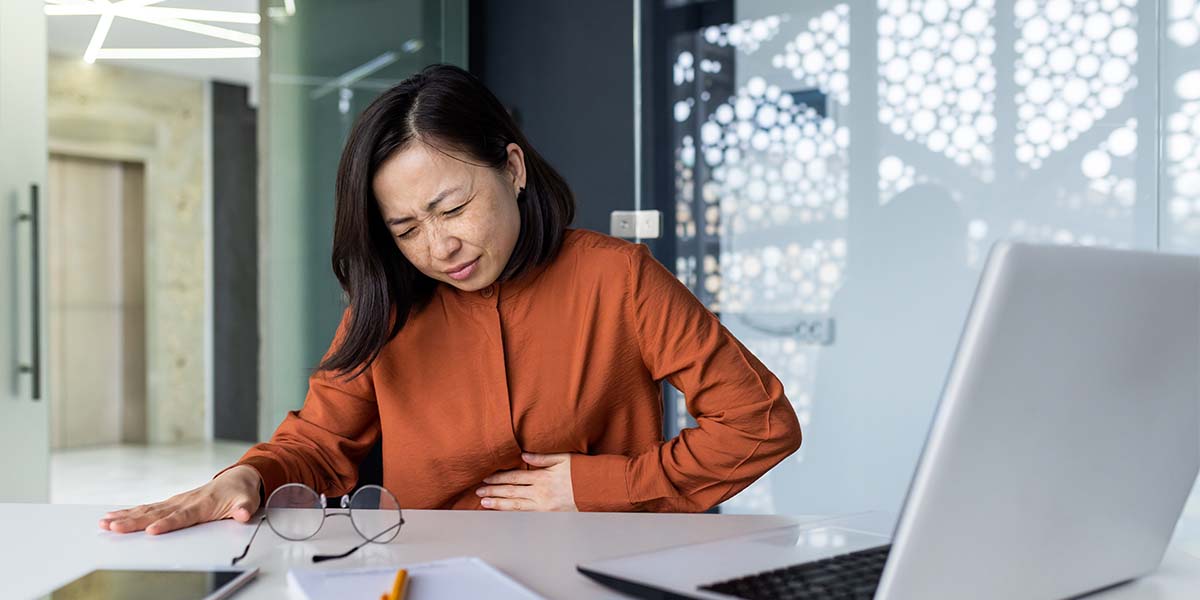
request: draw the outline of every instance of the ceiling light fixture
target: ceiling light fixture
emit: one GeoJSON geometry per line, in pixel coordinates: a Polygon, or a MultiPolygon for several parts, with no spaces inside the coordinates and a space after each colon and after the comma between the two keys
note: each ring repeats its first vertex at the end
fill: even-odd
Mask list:
{"type": "Polygon", "coordinates": [[[284,0],[284,6],[268,6],[267,10],[270,17],[277,20],[283,19],[287,17],[294,16],[295,12],[295,0],[284,0]]]}
{"type": "MultiPolygon", "coordinates": [[[[113,8],[123,13],[135,13],[148,16],[162,18],[186,19],[193,21],[238,23],[245,24],[259,24],[261,19],[258,13],[184,8],[162,7],[146,5],[118,5],[113,8]]],[[[82,16],[103,14],[106,10],[92,3],[85,4],[47,4],[44,8],[45,14],[52,16],[82,16]]]]}
{"type": "MultiPolygon", "coordinates": [[[[102,14],[99,19],[84,55],[84,60],[88,63],[94,63],[96,56],[107,36],[114,18],[113,14],[102,14]]],[[[102,2],[107,0],[98,0],[102,2]]]]}
{"type": "MultiPolygon", "coordinates": [[[[44,13],[49,16],[100,16],[84,56],[86,62],[91,63],[99,59],[180,59],[251,58],[260,56],[261,37],[255,34],[210,24],[215,22],[226,23],[259,24],[261,19],[258,13],[152,6],[164,0],[122,0],[115,2],[108,0],[82,0],[74,2],[63,2],[59,0],[45,0],[44,13]],[[220,39],[246,44],[246,47],[224,48],[146,48],[106,49],[103,46],[113,22],[118,17],[138,21],[220,39]]],[[[294,1],[288,5],[290,14],[294,14],[294,1]]]]}
{"type": "Polygon", "coordinates": [[[96,59],[216,59],[239,58],[258,58],[261,54],[260,49],[255,47],[242,47],[220,48],[212,47],[208,48],[137,48],[103,49],[99,50],[96,59]]]}
{"type": "Polygon", "coordinates": [[[221,27],[199,23],[184,19],[158,17],[145,15],[143,9],[135,11],[129,10],[116,12],[118,16],[140,21],[226,40],[233,41],[257,47],[262,41],[258,35],[221,27]]]}

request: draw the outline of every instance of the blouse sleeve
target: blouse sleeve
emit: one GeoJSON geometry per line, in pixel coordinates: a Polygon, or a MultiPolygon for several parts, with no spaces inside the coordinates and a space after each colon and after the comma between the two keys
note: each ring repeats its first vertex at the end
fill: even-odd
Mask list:
{"type": "Polygon", "coordinates": [[[581,510],[703,511],[731,498],[801,446],[801,428],[779,380],[722,325],[716,316],[652,256],[644,245],[638,245],[631,257],[628,305],[645,365],[655,380],[666,379],[684,393],[688,410],[698,424],[650,450],[632,457],[609,455],[572,457],[572,475],[576,506],[581,510]]]}
{"type": "MultiPolygon", "coordinates": [[[[262,478],[265,497],[286,483],[303,483],[328,496],[338,496],[349,492],[356,485],[358,465],[378,439],[380,429],[371,368],[349,381],[333,372],[317,371],[309,379],[309,387],[303,407],[297,411],[289,411],[269,441],[252,446],[232,467],[245,464],[256,469],[262,478]]],[[[327,356],[342,343],[350,314],[346,311],[327,356]]]]}

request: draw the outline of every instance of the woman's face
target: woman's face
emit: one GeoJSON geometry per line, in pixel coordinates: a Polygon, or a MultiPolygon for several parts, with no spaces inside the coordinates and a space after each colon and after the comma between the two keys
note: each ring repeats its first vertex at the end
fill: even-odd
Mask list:
{"type": "Polygon", "coordinates": [[[507,145],[508,163],[499,170],[458,160],[420,142],[416,142],[387,158],[373,179],[373,190],[385,223],[403,255],[424,275],[466,291],[477,291],[495,282],[508,262],[520,232],[520,215],[516,199],[519,190],[525,186],[524,153],[516,143],[507,145]]]}

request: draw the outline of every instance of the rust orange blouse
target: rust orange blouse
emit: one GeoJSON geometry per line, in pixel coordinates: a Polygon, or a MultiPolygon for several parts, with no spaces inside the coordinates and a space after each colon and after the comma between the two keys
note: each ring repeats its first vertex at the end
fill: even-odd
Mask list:
{"type": "Polygon", "coordinates": [[[527,468],[519,454],[572,452],[571,475],[577,509],[593,511],[703,511],[735,495],[801,445],[799,423],[778,379],[722,326],[716,317],[642,246],[585,230],[569,230],[559,253],[550,263],[517,279],[469,293],[441,283],[429,305],[415,313],[364,374],[349,382],[322,371],[312,376],[303,408],[288,413],[270,441],[253,446],[237,463],[254,467],[263,477],[265,495],[287,482],[303,482],[330,496],[345,494],[355,486],[358,462],[382,434],[383,482],[405,508],[481,509],[475,490],[496,471],[527,468]],[[681,390],[698,425],[664,442],[661,394],[663,378],[681,390]]]}

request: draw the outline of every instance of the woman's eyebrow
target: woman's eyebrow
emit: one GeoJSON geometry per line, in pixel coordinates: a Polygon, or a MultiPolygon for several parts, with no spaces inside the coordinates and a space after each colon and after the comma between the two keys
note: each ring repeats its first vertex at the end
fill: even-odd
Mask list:
{"type": "MultiPolygon", "coordinates": [[[[440,192],[429,202],[425,206],[424,212],[431,212],[436,206],[439,203],[447,197],[461,190],[461,186],[455,186],[447,189],[440,192]]],[[[387,222],[388,225],[399,225],[413,219],[412,215],[390,219],[387,222]]]]}

